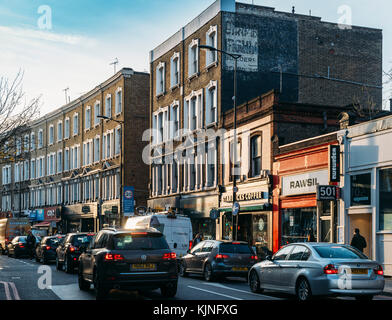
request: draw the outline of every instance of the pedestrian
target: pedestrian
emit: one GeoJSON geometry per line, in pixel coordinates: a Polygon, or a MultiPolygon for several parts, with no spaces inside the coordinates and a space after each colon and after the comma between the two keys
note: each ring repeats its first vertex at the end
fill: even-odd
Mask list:
{"type": "Polygon", "coordinates": [[[34,234],[33,236],[31,229],[28,233],[26,243],[26,247],[27,247],[30,259],[33,259],[34,253],[34,249],[36,241],[34,234]]]}
{"type": "Polygon", "coordinates": [[[203,241],[203,238],[201,233],[197,233],[195,237],[192,242],[192,248],[202,241],[203,241]]]}
{"type": "Polygon", "coordinates": [[[357,228],[356,227],[354,234],[354,235],[351,242],[351,246],[355,247],[356,248],[360,251],[363,252],[363,249],[367,247],[367,244],[365,238],[361,235],[360,234],[360,230],[357,228]]]}

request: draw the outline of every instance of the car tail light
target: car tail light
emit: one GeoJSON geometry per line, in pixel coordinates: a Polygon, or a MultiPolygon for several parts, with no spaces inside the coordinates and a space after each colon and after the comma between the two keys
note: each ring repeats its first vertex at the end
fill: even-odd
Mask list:
{"type": "Polygon", "coordinates": [[[338,274],[338,269],[334,266],[336,265],[330,264],[328,264],[328,265],[324,267],[324,273],[327,274],[338,274]]]}
{"type": "Polygon", "coordinates": [[[147,235],[147,232],[134,232],[132,233],[130,234],[132,235],[147,235]]]}
{"type": "Polygon", "coordinates": [[[86,235],[88,236],[94,236],[94,233],[90,233],[88,234],[86,235]]]}
{"type": "Polygon", "coordinates": [[[191,241],[189,241],[189,249],[190,251],[193,245],[193,242],[191,241]]]}
{"type": "Polygon", "coordinates": [[[117,254],[107,253],[104,258],[105,261],[123,261],[124,259],[124,258],[121,254],[117,254]]]}
{"type": "Polygon", "coordinates": [[[22,242],[18,242],[20,243],[17,243],[20,248],[24,248],[24,244],[22,242]]]}
{"type": "Polygon", "coordinates": [[[73,246],[70,246],[68,250],[71,252],[74,252],[78,250],[79,249],[73,246]]]}
{"type": "Polygon", "coordinates": [[[232,242],[232,244],[236,244],[237,245],[242,243],[239,242],[232,242]]]}
{"type": "Polygon", "coordinates": [[[251,260],[258,260],[258,256],[256,255],[252,255],[251,258],[251,260]]]}
{"type": "Polygon", "coordinates": [[[52,248],[50,246],[46,246],[45,248],[46,250],[50,250],[52,248]]]}
{"type": "Polygon", "coordinates": [[[376,269],[374,269],[375,274],[379,275],[383,275],[383,269],[381,265],[378,265],[376,269]]]}
{"type": "Polygon", "coordinates": [[[175,252],[171,252],[169,253],[165,253],[162,258],[164,260],[176,260],[176,254],[175,252]]]}
{"type": "Polygon", "coordinates": [[[224,254],[217,254],[215,257],[216,260],[229,258],[229,256],[224,254]]]}

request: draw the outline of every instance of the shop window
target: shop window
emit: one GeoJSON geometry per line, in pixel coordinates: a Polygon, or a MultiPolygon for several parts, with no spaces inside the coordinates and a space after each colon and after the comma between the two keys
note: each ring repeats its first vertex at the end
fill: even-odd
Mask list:
{"type": "Polygon", "coordinates": [[[317,211],[316,207],[312,207],[308,208],[284,209],[282,211],[282,233],[281,244],[286,245],[290,243],[299,242],[315,242],[317,238],[317,211]]]}
{"type": "Polygon", "coordinates": [[[351,206],[355,206],[370,205],[371,203],[371,173],[365,173],[367,174],[363,174],[355,175],[351,176],[351,206]]]}
{"type": "Polygon", "coordinates": [[[379,175],[380,180],[379,187],[379,199],[380,203],[379,210],[379,230],[392,230],[392,168],[388,169],[380,170],[379,175]]]}

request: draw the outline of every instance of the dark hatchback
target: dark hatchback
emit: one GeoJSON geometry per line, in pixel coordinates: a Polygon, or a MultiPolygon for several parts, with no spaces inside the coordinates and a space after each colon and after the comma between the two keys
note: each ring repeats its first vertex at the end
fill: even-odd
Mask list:
{"type": "Polygon", "coordinates": [[[29,251],[26,244],[27,240],[27,236],[16,236],[9,244],[8,242],[7,248],[8,256],[11,257],[17,258],[21,256],[29,256],[29,251]]]}
{"type": "Polygon", "coordinates": [[[154,290],[160,288],[161,294],[165,297],[174,297],[177,291],[177,284],[178,280],[176,254],[170,250],[169,246],[163,234],[154,228],[130,230],[120,230],[108,228],[100,231],[90,245],[80,256],[78,272],[79,286],[81,290],[88,290],[93,283],[95,290],[97,299],[101,299],[106,297],[111,289],[134,290],[154,290]]]}
{"type": "Polygon", "coordinates": [[[56,249],[56,270],[63,270],[67,273],[72,273],[78,265],[78,260],[81,253],[80,248],[88,246],[92,239],[95,233],[89,233],[70,233],[65,236],[64,240],[60,243],[56,249]]]}
{"type": "Polygon", "coordinates": [[[206,240],[201,242],[191,249],[188,254],[183,257],[180,262],[180,276],[186,276],[190,273],[202,273],[206,281],[212,281],[218,278],[222,278],[227,276],[242,277],[247,278],[248,271],[258,260],[258,258],[247,242],[235,241],[206,240]]]}
{"type": "Polygon", "coordinates": [[[56,250],[59,245],[63,240],[65,236],[66,235],[59,235],[55,236],[48,236],[43,238],[37,246],[35,250],[35,258],[37,262],[41,262],[44,264],[46,264],[51,261],[55,261],[56,259],[56,250]]]}

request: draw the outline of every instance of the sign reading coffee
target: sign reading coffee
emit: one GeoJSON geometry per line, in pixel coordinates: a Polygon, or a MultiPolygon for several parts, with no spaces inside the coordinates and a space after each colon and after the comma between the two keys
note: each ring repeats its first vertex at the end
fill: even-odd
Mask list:
{"type": "MultiPolygon", "coordinates": [[[[239,194],[236,194],[236,201],[248,201],[255,200],[268,199],[269,195],[268,196],[268,192],[256,191],[258,192],[251,192],[239,194]]],[[[223,196],[223,201],[226,202],[232,202],[233,200],[233,195],[231,194],[232,195],[223,196]]]]}
{"type": "Polygon", "coordinates": [[[321,170],[319,171],[310,172],[302,174],[290,176],[282,177],[282,195],[288,196],[291,195],[305,194],[316,193],[317,185],[328,185],[328,170],[321,170]]]}

